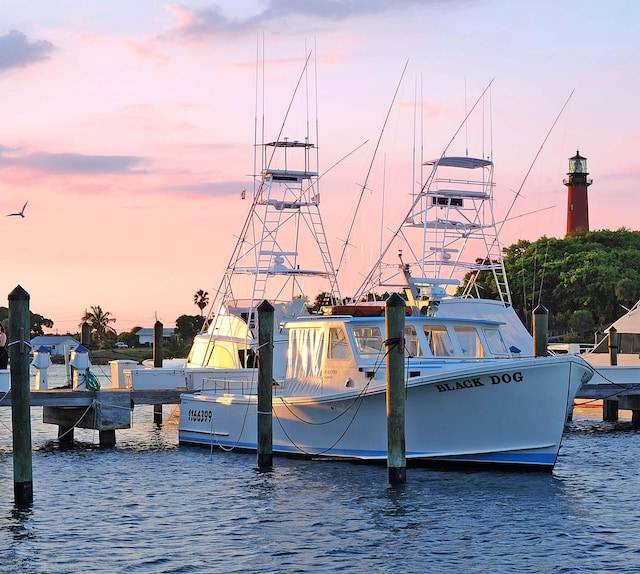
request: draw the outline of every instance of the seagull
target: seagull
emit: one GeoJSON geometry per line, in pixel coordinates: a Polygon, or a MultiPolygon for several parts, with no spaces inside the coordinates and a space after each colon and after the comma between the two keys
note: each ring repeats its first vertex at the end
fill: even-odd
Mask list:
{"type": "Polygon", "coordinates": [[[20,212],[15,213],[7,214],[7,216],[19,216],[23,218],[25,217],[24,212],[25,209],[28,203],[28,201],[26,201],[22,208],[20,212]]]}

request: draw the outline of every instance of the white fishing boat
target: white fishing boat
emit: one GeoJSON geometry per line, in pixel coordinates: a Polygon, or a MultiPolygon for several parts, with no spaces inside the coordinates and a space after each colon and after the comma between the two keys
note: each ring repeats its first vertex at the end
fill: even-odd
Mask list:
{"type": "MultiPolygon", "coordinates": [[[[326,305],[323,315],[311,315],[285,306],[277,313],[274,344],[273,449],[275,453],[379,462],[387,457],[386,384],[384,304],[371,295],[377,285],[406,292],[408,313],[404,341],[406,368],[406,451],[408,461],[427,464],[474,464],[549,469],[555,465],[565,422],[578,388],[592,377],[593,369],[578,356],[533,357],[533,340],[512,310],[493,211],[493,166],[490,160],[444,156],[427,164],[433,171],[418,193],[402,228],[396,232],[353,302],[326,305]],[[478,273],[490,273],[496,284],[497,300],[476,299],[478,273]],[[421,238],[392,263],[386,261],[400,240],[409,244],[409,231],[415,231],[421,238]],[[482,246],[474,255],[474,245],[482,246]]],[[[262,206],[267,210],[255,244],[247,245],[247,232],[243,232],[225,280],[240,272],[253,273],[253,290],[248,305],[225,305],[219,315],[228,321],[215,321],[201,347],[206,358],[195,361],[217,367],[199,381],[201,391],[181,396],[179,442],[257,451],[257,370],[248,358],[257,353],[255,309],[262,299],[269,299],[265,280],[299,269],[295,260],[287,264],[285,251],[276,253],[276,243],[268,229],[274,210],[282,215],[318,205],[310,198],[297,197],[289,201],[264,197],[260,190],[272,190],[275,183],[309,181],[309,171],[265,170],[251,209],[262,206]],[[235,263],[242,249],[260,255],[253,267],[242,268],[235,263]]],[[[323,231],[318,245],[326,263],[322,275],[335,280],[323,231]]],[[[291,149],[275,141],[274,149],[291,149]]],[[[193,348],[191,362],[199,351],[193,348]]]]}

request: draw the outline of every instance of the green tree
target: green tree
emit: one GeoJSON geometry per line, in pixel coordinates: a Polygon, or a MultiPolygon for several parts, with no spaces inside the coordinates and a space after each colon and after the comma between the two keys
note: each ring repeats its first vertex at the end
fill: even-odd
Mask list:
{"type": "Polygon", "coordinates": [[[181,358],[186,357],[190,348],[190,345],[185,345],[184,339],[174,332],[163,344],[163,355],[167,358],[181,358]]]}
{"type": "Polygon", "coordinates": [[[117,338],[117,341],[126,343],[130,347],[134,347],[138,346],[139,341],[135,333],[142,327],[136,326],[129,331],[120,333],[117,338]]]}
{"type": "MultiPolygon", "coordinates": [[[[53,321],[39,314],[34,313],[30,311],[30,338],[44,335],[44,328],[50,329],[55,325],[53,321]]],[[[0,307],[0,322],[6,329],[8,326],[8,307],[0,307]]]]}
{"type": "Polygon", "coordinates": [[[616,298],[620,304],[626,307],[630,307],[638,301],[638,281],[628,278],[624,278],[617,282],[614,290],[616,298]]]}
{"type": "Polygon", "coordinates": [[[199,307],[200,311],[200,315],[203,316],[203,311],[209,303],[208,292],[201,289],[195,293],[194,298],[194,303],[199,307]]]}
{"type": "Polygon", "coordinates": [[[176,321],[176,333],[185,341],[192,342],[195,335],[201,331],[204,324],[204,318],[202,315],[198,316],[190,315],[181,315],[176,321]]]}
{"type": "Polygon", "coordinates": [[[109,325],[117,320],[112,317],[110,312],[102,310],[101,306],[92,306],[90,311],[86,311],[81,320],[82,323],[87,322],[91,329],[92,340],[94,340],[100,348],[105,347],[109,340],[115,340],[116,336],[116,332],[114,328],[109,325]]]}
{"type": "Polygon", "coordinates": [[[543,237],[534,242],[522,240],[504,249],[504,261],[511,290],[514,308],[526,324],[530,325],[531,311],[541,302],[550,311],[549,320],[550,328],[558,333],[571,331],[570,321],[575,311],[585,310],[591,314],[593,324],[584,330],[585,334],[606,328],[622,314],[619,304],[619,295],[634,298],[630,289],[624,289],[616,294],[616,286],[621,286],[637,285],[640,280],[640,258],[636,255],[640,249],[640,233],[620,229],[615,231],[605,230],[589,232],[583,230],[561,239],[543,237]]]}

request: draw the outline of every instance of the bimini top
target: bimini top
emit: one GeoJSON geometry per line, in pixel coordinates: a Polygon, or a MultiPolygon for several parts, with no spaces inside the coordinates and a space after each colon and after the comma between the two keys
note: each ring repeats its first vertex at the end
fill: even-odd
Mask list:
{"type": "Polygon", "coordinates": [[[440,167],[448,167],[472,169],[491,166],[493,164],[490,160],[468,157],[455,157],[443,157],[425,162],[424,165],[436,165],[440,167]]]}

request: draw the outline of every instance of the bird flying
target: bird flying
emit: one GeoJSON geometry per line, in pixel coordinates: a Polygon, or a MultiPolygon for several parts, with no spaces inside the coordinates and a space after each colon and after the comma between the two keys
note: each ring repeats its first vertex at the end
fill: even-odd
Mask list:
{"type": "Polygon", "coordinates": [[[24,212],[25,209],[28,203],[28,201],[26,201],[22,208],[20,212],[13,213],[9,214],[6,215],[9,216],[19,216],[23,218],[25,217],[24,212]]]}

